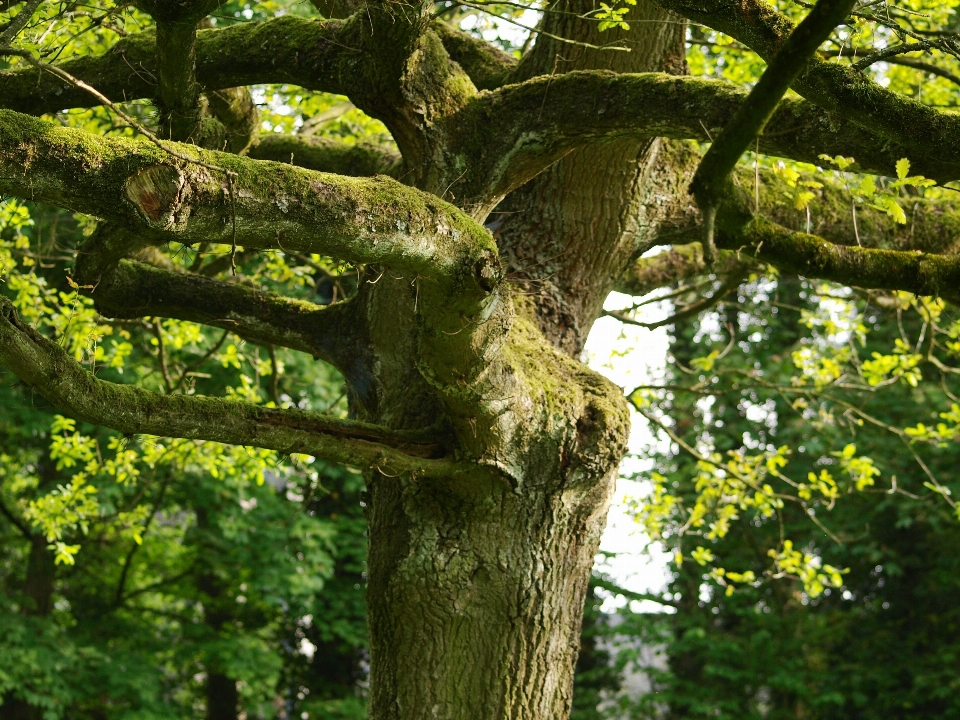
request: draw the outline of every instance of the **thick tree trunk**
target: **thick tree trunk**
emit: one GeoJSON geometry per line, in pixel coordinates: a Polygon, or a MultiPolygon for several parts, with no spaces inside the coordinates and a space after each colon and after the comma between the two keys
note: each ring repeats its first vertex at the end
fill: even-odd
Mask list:
{"type": "Polygon", "coordinates": [[[505,482],[466,487],[457,480],[391,483],[382,479],[373,485],[371,518],[370,599],[371,654],[375,671],[371,688],[371,717],[376,719],[455,718],[564,718],[569,712],[583,601],[615,479],[615,467],[602,478],[591,477],[579,486],[566,483],[554,466],[537,479],[539,486],[519,496],[505,482]]]}
{"type": "MultiPolygon", "coordinates": [[[[501,446],[491,452],[504,465],[518,467],[523,481],[395,478],[376,473],[370,480],[369,615],[372,665],[370,715],[373,720],[461,719],[482,720],[561,720],[569,715],[584,599],[617,475],[620,453],[627,428],[622,418],[622,395],[573,360],[614,281],[633,252],[646,219],[672,200],[677,188],[660,180],[660,143],[624,141],[566,159],[505,201],[514,220],[498,221],[500,247],[521,279],[552,285],[529,302],[524,293],[513,297],[519,314],[541,329],[547,344],[532,344],[520,364],[555,365],[559,386],[579,389],[586,399],[571,392],[557,412],[563,422],[549,424],[540,441],[529,447],[501,446]],[[654,213],[646,207],[658,192],[654,213]]],[[[374,365],[380,398],[371,420],[395,427],[425,427],[443,416],[417,369],[413,328],[402,330],[417,295],[409,280],[382,279],[364,289],[373,346],[397,351],[374,365]]],[[[558,71],[595,66],[627,71],[683,67],[682,26],[663,23],[667,15],[646,5],[638,29],[628,34],[635,51],[591,53],[574,46],[544,46],[532,52],[540,67],[528,62],[522,73],[549,74],[558,54],[582,57],[558,71]],[[633,63],[611,63],[613,57],[633,57],[633,63]]],[[[561,26],[550,31],[573,36],[574,27],[561,26]]],[[[528,408],[531,427],[542,408],[528,408]]]]}

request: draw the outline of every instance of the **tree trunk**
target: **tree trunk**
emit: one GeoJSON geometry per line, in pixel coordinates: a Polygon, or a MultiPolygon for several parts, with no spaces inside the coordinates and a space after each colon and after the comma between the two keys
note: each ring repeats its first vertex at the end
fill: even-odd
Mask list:
{"type": "Polygon", "coordinates": [[[207,720],[236,720],[239,699],[235,681],[224,675],[208,670],[207,685],[207,720]]]}
{"type": "MultiPolygon", "coordinates": [[[[31,539],[31,545],[24,585],[24,604],[22,611],[24,615],[42,617],[47,616],[51,612],[56,570],[53,555],[48,548],[48,543],[42,534],[34,534],[31,539]]],[[[43,707],[34,706],[20,699],[8,694],[0,708],[0,719],[5,720],[40,720],[43,716],[43,707]]]]}
{"type": "MultiPolygon", "coordinates": [[[[221,633],[225,624],[231,621],[231,599],[225,595],[225,584],[217,572],[216,561],[220,556],[220,551],[208,508],[201,505],[195,508],[197,521],[198,539],[202,561],[197,577],[197,586],[203,595],[203,605],[204,621],[211,636],[216,637],[221,633]]],[[[235,680],[223,672],[222,659],[210,654],[205,661],[206,677],[206,720],[237,720],[239,699],[235,680]]]]}
{"type": "MultiPolygon", "coordinates": [[[[518,314],[541,331],[548,345],[532,345],[526,362],[555,367],[559,386],[582,389],[583,398],[572,393],[558,413],[573,420],[550,424],[537,443],[525,448],[502,446],[493,451],[502,464],[521,468],[522,486],[494,480],[392,478],[376,472],[369,480],[371,499],[368,515],[370,542],[368,609],[371,639],[370,719],[561,720],[569,715],[585,594],[614,487],[627,430],[621,394],[574,360],[612,284],[635,249],[653,192],[661,195],[656,211],[672,201],[676,188],[660,179],[660,143],[653,141],[621,141],[588,153],[575,153],[504,201],[510,214],[498,225],[500,246],[514,273],[534,284],[551,277],[552,287],[532,297],[514,296],[518,314]]],[[[405,312],[418,299],[410,281],[382,278],[363,288],[374,347],[397,349],[388,362],[375,363],[379,400],[371,420],[394,427],[426,427],[443,416],[416,366],[413,328],[403,329],[405,312]]],[[[578,55],[572,68],[601,66],[625,71],[683,67],[682,26],[663,23],[666,14],[647,5],[640,9],[644,19],[625,38],[635,43],[634,52],[585,52],[576,46],[562,46],[564,55],[578,55]]],[[[523,71],[531,75],[549,73],[560,52],[553,44],[532,50],[540,68],[528,63],[523,71]]],[[[598,40],[558,14],[562,25],[548,30],[589,42],[598,40]]],[[[541,408],[531,408],[531,427],[541,408]]]]}

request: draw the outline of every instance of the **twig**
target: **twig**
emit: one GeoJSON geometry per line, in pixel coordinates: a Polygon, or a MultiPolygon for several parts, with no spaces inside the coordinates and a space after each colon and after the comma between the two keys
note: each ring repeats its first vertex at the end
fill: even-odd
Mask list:
{"type": "Polygon", "coordinates": [[[279,365],[277,359],[275,344],[269,344],[267,347],[271,363],[271,397],[277,407],[281,407],[279,392],[279,365]]]}
{"type": "Polygon", "coordinates": [[[615,311],[604,311],[604,315],[614,318],[623,323],[648,329],[653,329],[672,324],[682,319],[697,314],[714,305],[739,286],[747,275],[742,272],[734,272],[723,282],[716,292],[709,296],[686,306],[666,319],[651,323],[646,323],[629,318],[621,312],[615,311]]]}
{"type": "Polygon", "coordinates": [[[166,153],[185,162],[195,164],[208,169],[224,173],[228,175],[236,175],[233,171],[181,154],[139,123],[108,98],[93,87],[56,66],[38,60],[28,51],[7,47],[0,47],[0,56],[9,55],[21,57],[34,66],[50,73],[79,89],[86,91],[111,110],[126,123],[166,153]]]}
{"type": "Polygon", "coordinates": [[[229,335],[229,331],[225,330],[217,343],[213,346],[198,360],[185,368],[172,392],[177,392],[182,386],[187,376],[201,366],[220,349],[229,335]]]}
{"type": "Polygon", "coordinates": [[[172,393],[174,388],[172,380],[169,373],[166,356],[165,347],[160,320],[155,318],[151,326],[158,343],[158,359],[165,386],[168,394],[172,393]]]}
{"type": "Polygon", "coordinates": [[[877,62],[888,58],[907,53],[931,49],[932,44],[928,42],[918,42],[914,43],[907,43],[886,48],[869,55],[854,63],[850,66],[857,70],[863,70],[877,62]]]}
{"type": "MultiPolygon", "coordinates": [[[[631,48],[615,45],[608,45],[600,46],[584,42],[564,38],[536,28],[527,26],[512,19],[499,15],[495,15],[497,18],[533,33],[540,35],[568,44],[595,50],[606,50],[630,52],[631,48]]],[[[460,2],[460,6],[470,7],[481,12],[486,12],[493,15],[481,6],[464,2],[460,2]]]]}

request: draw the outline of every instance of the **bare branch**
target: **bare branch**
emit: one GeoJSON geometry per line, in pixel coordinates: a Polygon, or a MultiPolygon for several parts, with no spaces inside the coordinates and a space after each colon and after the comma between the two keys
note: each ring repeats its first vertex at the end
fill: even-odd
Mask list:
{"type": "Polygon", "coordinates": [[[730,274],[726,277],[717,290],[710,295],[678,308],[674,314],[662,320],[651,322],[639,321],[629,315],[627,311],[605,311],[604,314],[626,324],[649,329],[653,329],[673,324],[685,318],[697,315],[703,311],[715,305],[740,286],[749,273],[745,266],[735,266],[730,274]]]}
{"type": "Polygon", "coordinates": [[[364,468],[380,468],[391,474],[412,473],[420,477],[447,476],[468,471],[469,467],[444,459],[444,449],[428,439],[368,424],[338,419],[293,409],[283,410],[201,396],[165,395],[147,391],[135,386],[120,385],[100,380],[83,368],[56,343],[45,338],[21,322],[9,300],[0,297],[0,362],[49,401],[61,412],[84,421],[111,428],[127,435],[142,434],[210,441],[272,449],[284,453],[299,453],[364,468]]]}
{"type": "Polygon", "coordinates": [[[26,26],[32,18],[38,8],[42,4],[43,0],[28,0],[26,6],[19,12],[15,18],[8,23],[6,27],[0,35],[0,46],[8,46],[26,26]]]}

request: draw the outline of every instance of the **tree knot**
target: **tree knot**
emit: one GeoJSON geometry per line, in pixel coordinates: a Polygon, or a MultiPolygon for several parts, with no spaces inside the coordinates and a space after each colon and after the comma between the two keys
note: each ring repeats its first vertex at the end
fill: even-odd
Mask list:
{"type": "Polygon", "coordinates": [[[169,165],[154,165],[141,170],[127,179],[125,186],[125,194],[138,210],[149,226],[160,229],[171,229],[176,223],[176,215],[182,204],[186,179],[177,167],[169,165]]]}
{"type": "Polygon", "coordinates": [[[474,266],[474,275],[480,287],[487,293],[492,292],[499,284],[503,277],[503,271],[502,266],[497,255],[489,250],[484,250],[481,256],[476,262],[474,266]]]}

